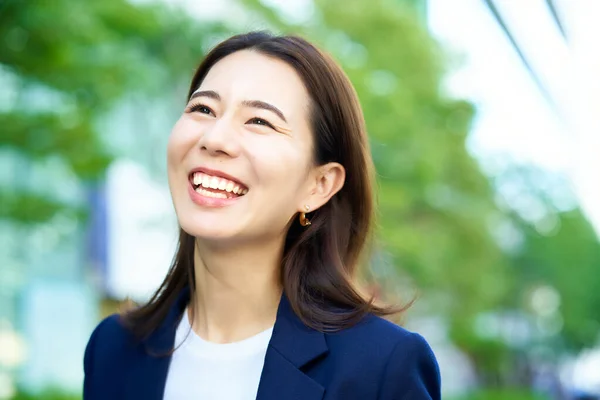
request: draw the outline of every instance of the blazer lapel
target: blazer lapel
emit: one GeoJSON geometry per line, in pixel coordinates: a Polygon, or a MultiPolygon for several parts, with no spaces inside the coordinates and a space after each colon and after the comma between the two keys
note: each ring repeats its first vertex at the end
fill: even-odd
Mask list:
{"type": "Polygon", "coordinates": [[[159,327],[149,338],[138,345],[137,356],[132,363],[126,382],[124,394],[124,399],[162,400],[164,393],[169,366],[172,358],[169,353],[173,348],[177,326],[190,298],[189,289],[185,288],[169,311],[164,321],[159,327]]]}
{"type": "Polygon", "coordinates": [[[327,354],[328,349],[324,334],[304,325],[294,312],[288,300],[284,293],[281,299],[271,340],[268,347],[258,390],[257,400],[322,400],[325,390],[323,386],[304,373],[301,368],[314,360],[327,354]]]}

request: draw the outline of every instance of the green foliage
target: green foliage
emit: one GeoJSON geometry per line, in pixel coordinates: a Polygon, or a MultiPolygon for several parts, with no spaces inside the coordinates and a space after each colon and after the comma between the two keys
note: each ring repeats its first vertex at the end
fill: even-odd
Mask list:
{"type": "Polygon", "coordinates": [[[103,148],[95,133],[91,123],[93,117],[80,110],[80,114],[64,115],[56,113],[37,113],[33,115],[26,112],[15,111],[7,114],[0,114],[0,124],[3,128],[4,140],[3,145],[26,155],[33,160],[44,158],[50,155],[57,156],[68,163],[70,168],[82,178],[89,179],[97,178],[109,165],[111,158],[103,148]]]}
{"type": "MultiPolygon", "coordinates": [[[[98,128],[98,124],[124,95],[139,94],[141,98],[164,96],[165,90],[174,90],[181,82],[189,79],[189,73],[203,54],[206,43],[204,39],[222,31],[222,26],[212,23],[198,24],[180,13],[158,6],[136,6],[124,0],[109,0],[98,2],[74,2],[67,0],[22,2],[6,0],[0,10],[0,72],[9,84],[7,88],[13,100],[8,106],[0,109],[0,124],[3,128],[0,149],[13,151],[33,163],[41,161],[48,157],[57,157],[82,181],[91,181],[101,179],[112,158],[98,128]]],[[[33,190],[0,188],[0,197],[3,201],[3,218],[18,222],[31,223],[44,222],[57,212],[71,207],[55,199],[44,199],[33,190]],[[35,207],[15,208],[21,202],[35,207]]]]}
{"type": "Polygon", "coordinates": [[[560,305],[558,311],[558,317],[562,327],[561,335],[567,348],[574,350],[593,345],[600,335],[600,314],[596,311],[600,309],[600,277],[598,273],[600,266],[600,248],[594,230],[579,209],[567,212],[559,213],[555,216],[557,228],[551,235],[542,235],[526,224],[523,228],[527,235],[527,248],[515,259],[515,267],[523,270],[521,284],[530,288],[548,284],[560,294],[560,305]]]}
{"type": "Polygon", "coordinates": [[[458,398],[454,398],[451,400],[550,400],[546,397],[523,389],[506,389],[502,390],[486,390],[478,391],[467,396],[458,398]]]}
{"type": "Polygon", "coordinates": [[[499,376],[504,366],[510,362],[510,350],[505,342],[497,339],[483,338],[476,334],[472,329],[473,323],[466,324],[461,320],[454,322],[453,331],[453,340],[456,346],[462,349],[468,349],[472,361],[480,373],[485,374],[487,379],[494,380],[499,376]]]}
{"type": "MultiPolygon", "coordinates": [[[[65,205],[59,202],[54,201],[36,193],[31,193],[20,191],[0,191],[0,204],[3,204],[0,208],[0,219],[20,221],[23,223],[32,224],[41,223],[49,220],[60,211],[65,209],[65,205]]],[[[75,212],[81,218],[87,217],[86,210],[80,209],[73,209],[73,206],[69,206],[69,212],[75,212]]]]}
{"type": "Polygon", "coordinates": [[[58,389],[49,389],[38,393],[37,394],[20,391],[15,394],[10,400],[80,400],[82,396],[71,394],[66,393],[58,389]]]}

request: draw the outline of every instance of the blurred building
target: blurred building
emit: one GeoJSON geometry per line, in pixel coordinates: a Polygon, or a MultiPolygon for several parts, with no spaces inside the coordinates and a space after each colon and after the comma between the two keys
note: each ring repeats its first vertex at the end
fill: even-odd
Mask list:
{"type": "MultiPolygon", "coordinates": [[[[143,301],[155,290],[169,268],[177,237],[177,228],[164,175],[160,171],[162,161],[152,170],[153,162],[143,157],[156,158],[155,150],[164,158],[165,144],[175,113],[165,113],[165,124],[156,123],[151,130],[134,122],[147,118],[147,109],[132,111],[126,102],[118,106],[101,129],[105,137],[118,137],[116,153],[133,154],[128,160],[117,160],[108,171],[104,183],[84,185],[61,163],[52,159],[32,163],[10,150],[4,150],[0,160],[0,185],[10,188],[26,186],[28,190],[89,210],[88,217],[83,219],[74,212],[58,213],[45,223],[26,225],[4,220],[0,222],[0,307],[0,399],[10,397],[17,388],[32,392],[55,388],[80,394],[83,377],[83,352],[92,330],[105,313],[115,312],[115,303],[127,297],[143,301]],[[157,140],[148,140],[153,134],[157,140]],[[108,307],[98,307],[106,302],[108,307]]],[[[161,109],[169,111],[169,104],[161,109]]],[[[10,85],[2,85],[10,91],[10,85]]]]}
{"type": "MultiPolygon", "coordinates": [[[[6,221],[0,222],[0,241],[3,250],[0,255],[0,399],[10,395],[17,385],[36,390],[49,386],[59,386],[74,390],[80,387],[82,378],[81,355],[89,333],[89,328],[97,319],[96,295],[88,283],[88,248],[86,238],[89,230],[74,215],[59,213],[46,223],[32,226],[13,223],[6,221]]],[[[24,183],[39,188],[41,193],[51,196],[55,193],[74,205],[83,205],[87,201],[85,188],[79,187],[76,180],[58,163],[47,162],[42,165],[32,165],[20,159],[17,154],[6,151],[0,159],[0,169],[6,173],[1,184],[9,186],[24,183]]]]}
{"type": "MultiPolygon", "coordinates": [[[[600,13],[600,3],[595,1],[544,0],[520,1],[485,0],[428,0],[426,13],[429,29],[445,48],[454,61],[444,88],[449,95],[470,100],[478,108],[468,145],[486,173],[493,178],[508,164],[529,165],[565,178],[560,190],[547,194],[559,210],[567,210],[580,204],[600,235],[600,188],[597,176],[600,169],[600,121],[597,117],[600,106],[600,52],[595,42],[600,32],[597,23],[600,13]]],[[[587,356],[574,361],[563,375],[563,382],[573,389],[600,390],[600,359],[587,356]]],[[[499,186],[498,190],[513,200],[512,204],[527,221],[541,214],[532,204],[522,201],[527,188],[499,186]]],[[[538,389],[549,394],[557,393],[550,383],[556,378],[545,379],[538,389]]]]}
{"type": "MultiPolygon", "coordinates": [[[[596,21],[600,15],[600,3],[594,1],[538,0],[523,2],[488,0],[460,0],[449,2],[429,0],[427,12],[430,30],[454,57],[455,65],[447,80],[447,91],[452,95],[469,99],[477,106],[478,110],[469,143],[470,148],[488,174],[494,176],[499,167],[496,162],[502,158],[509,158],[510,162],[533,165],[553,173],[565,175],[573,186],[565,189],[572,192],[600,233],[600,188],[597,184],[597,173],[600,169],[600,162],[596,155],[600,148],[600,122],[596,116],[600,106],[600,52],[595,44],[595,38],[599,32],[596,21]]],[[[570,207],[568,202],[560,206],[570,207]]]]}

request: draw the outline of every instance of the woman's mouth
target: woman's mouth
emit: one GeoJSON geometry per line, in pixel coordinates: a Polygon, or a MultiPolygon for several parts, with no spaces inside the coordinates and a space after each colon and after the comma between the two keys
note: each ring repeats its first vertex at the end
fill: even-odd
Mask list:
{"type": "Polygon", "coordinates": [[[240,197],[244,195],[248,192],[248,188],[247,188],[241,184],[222,177],[214,176],[201,172],[195,172],[190,175],[189,179],[195,191],[202,196],[226,199],[240,197]]]}

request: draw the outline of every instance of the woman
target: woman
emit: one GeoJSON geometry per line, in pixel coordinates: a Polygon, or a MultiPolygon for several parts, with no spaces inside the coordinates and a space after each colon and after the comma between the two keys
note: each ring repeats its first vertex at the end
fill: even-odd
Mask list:
{"type": "Polygon", "coordinates": [[[374,399],[440,399],[440,377],[435,357],[424,339],[381,318],[398,310],[378,306],[361,295],[351,281],[368,240],[373,216],[373,170],[362,112],[351,83],[334,61],[301,38],[256,32],[232,37],[215,47],[200,65],[192,81],[185,111],[174,127],[168,145],[168,175],[171,194],[181,230],[178,251],[170,272],[152,299],[143,307],[105,319],[93,332],[85,352],[84,399],[257,399],[261,400],[374,399]]]}

